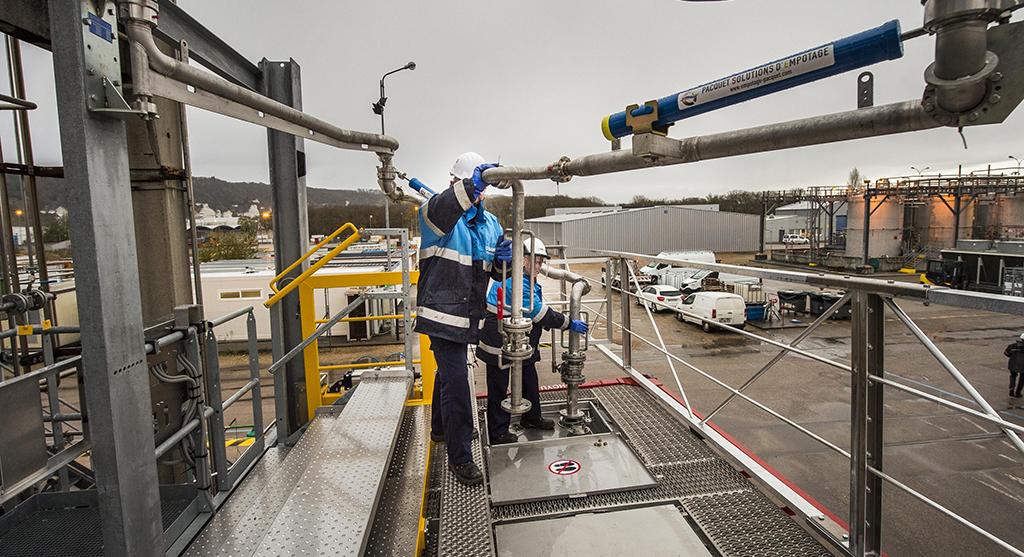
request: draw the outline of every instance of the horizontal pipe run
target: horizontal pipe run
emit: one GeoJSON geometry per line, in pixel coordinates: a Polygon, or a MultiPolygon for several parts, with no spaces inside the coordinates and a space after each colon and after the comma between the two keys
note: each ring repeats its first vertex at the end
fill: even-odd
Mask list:
{"type": "MultiPolygon", "coordinates": [[[[200,418],[194,418],[184,425],[177,431],[155,448],[155,457],[159,458],[180,442],[187,436],[197,429],[201,424],[200,418]]],[[[214,411],[212,407],[207,406],[204,410],[202,419],[207,419],[213,415],[214,411]]]]}
{"type": "Polygon", "coordinates": [[[984,537],[1015,555],[1020,557],[1024,557],[1024,551],[1015,547],[941,505],[885,473],[871,466],[867,466],[867,470],[871,473],[911,496],[964,526],[976,533],[984,537]]]}
{"type": "Polygon", "coordinates": [[[482,175],[489,184],[508,180],[567,179],[573,176],[590,176],[652,167],[691,163],[706,160],[758,153],[936,128],[940,126],[925,110],[918,99],[897,103],[842,112],[756,127],[671,141],[677,145],[674,154],[654,160],[634,155],[631,150],[625,149],[589,155],[546,167],[500,167],[487,170],[482,175]]]}
{"type": "Polygon", "coordinates": [[[253,312],[254,308],[253,306],[248,306],[211,320],[208,322],[208,326],[213,327],[218,326],[242,316],[253,312]]]}
{"type": "MultiPolygon", "coordinates": [[[[404,366],[406,362],[403,360],[393,360],[395,361],[375,362],[369,362],[346,364],[339,364],[322,366],[318,367],[320,371],[363,369],[381,367],[393,367],[404,366]]],[[[422,361],[418,359],[414,359],[412,364],[418,364],[422,361]]]]}
{"type": "MultiPolygon", "coordinates": [[[[31,335],[44,335],[67,334],[76,334],[80,332],[79,327],[52,327],[45,329],[40,326],[33,326],[31,335]]],[[[18,336],[18,329],[8,329],[0,332],[0,339],[4,339],[16,336],[18,336]]]]}
{"type": "MultiPolygon", "coordinates": [[[[368,151],[390,153],[396,151],[399,145],[394,138],[384,135],[343,129],[228,81],[213,74],[194,68],[163,53],[155,43],[151,23],[139,20],[128,20],[124,26],[130,40],[141,47],[141,52],[133,49],[133,55],[143,54],[148,60],[149,67],[160,74],[267,114],[275,116],[293,124],[307,128],[311,135],[318,133],[337,141],[360,146],[368,151]]],[[[144,80],[139,72],[133,70],[133,78],[144,80]]]]}
{"type": "Polygon", "coordinates": [[[236,402],[245,394],[261,383],[260,378],[255,378],[248,382],[222,403],[222,410],[230,407],[236,402]]]}

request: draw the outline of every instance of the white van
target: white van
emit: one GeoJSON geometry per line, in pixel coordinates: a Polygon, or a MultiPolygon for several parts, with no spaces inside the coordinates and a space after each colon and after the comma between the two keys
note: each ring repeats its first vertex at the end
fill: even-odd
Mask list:
{"type": "Polygon", "coordinates": [[[699,318],[681,313],[676,313],[676,319],[682,322],[691,322],[701,325],[705,332],[711,332],[715,327],[711,322],[724,323],[741,329],[745,327],[745,311],[746,307],[743,297],[739,295],[725,292],[696,292],[685,298],[680,306],[680,311],[685,312],[708,319],[710,321],[703,321],[699,318]]]}

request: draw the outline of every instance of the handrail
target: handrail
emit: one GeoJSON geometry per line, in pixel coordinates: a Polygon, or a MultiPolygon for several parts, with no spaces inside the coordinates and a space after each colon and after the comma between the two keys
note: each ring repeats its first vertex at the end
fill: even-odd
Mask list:
{"type": "Polygon", "coordinates": [[[248,306],[210,320],[207,323],[209,327],[213,328],[253,312],[254,308],[252,305],[248,306]]]}
{"type": "MultiPolygon", "coordinates": [[[[392,367],[406,364],[405,360],[395,360],[393,361],[369,362],[342,364],[336,364],[320,366],[318,370],[322,371],[340,370],[365,369],[379,367],[392,367]]],[[[416,364],[421,363],[421,359],[414,359],[411,363],[416,364]]]]}
{"type": "Polygon", "coordinates": [[[308,251],[271,280],[269,286],[276,293],[263,304],[268,308],[274,305],[309,277],[339,254],[361,238],[360,232],[355,225],[350,222],[340,227],[308,251]],[[329,242],[348,229],[352,230],[352,234],[296,278],[281,289],[277,288],[277,282],[285,277],[329,242]]]}

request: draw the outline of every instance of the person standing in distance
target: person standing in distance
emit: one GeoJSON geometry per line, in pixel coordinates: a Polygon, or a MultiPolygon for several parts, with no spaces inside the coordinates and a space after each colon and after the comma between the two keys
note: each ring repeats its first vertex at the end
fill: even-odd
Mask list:
{"type": "Polygon", "coordinates": [[[1008,370],[1010,374],[1009,397],[1021,398],[1024,387],[1024,332],[1016,341],[1005,348],[1004,354],[1008,359],[1008,370]]]}

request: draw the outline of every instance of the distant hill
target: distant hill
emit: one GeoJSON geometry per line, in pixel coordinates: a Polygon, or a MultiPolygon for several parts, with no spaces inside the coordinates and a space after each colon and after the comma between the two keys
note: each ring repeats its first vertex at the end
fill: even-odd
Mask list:
{"type": "MultiPolygon", "coordinates": [[[[254,201],[262,207],[272,206],[272,192],[269,184],[254,182],[230,182],[214,177],[193,177],[193,184],[197,203],[206,204],[218,211],[246,211],[254,201]]],[[[384,197],[381,192],[363,189],[350,190],[307,187],[307,198],[309,206],[382,205],[384,197]]],[[[61,206],[68,208],[64,188],[64,180],[57,178],[37,177],[40,208],[44,211],[51,211],[61,206]]],[[[7,180],[12,202],[21,203],[20,177],[8,175],[7,180]]]]}

